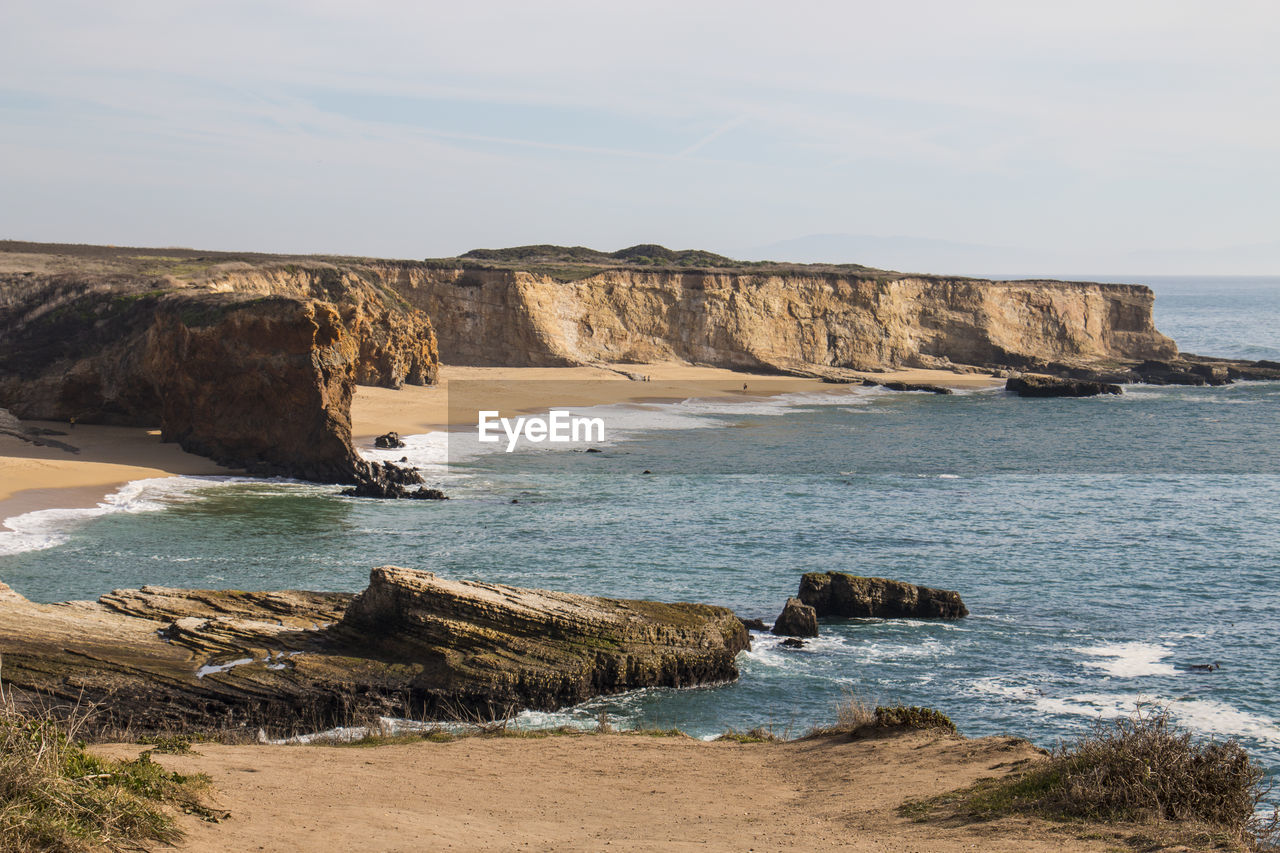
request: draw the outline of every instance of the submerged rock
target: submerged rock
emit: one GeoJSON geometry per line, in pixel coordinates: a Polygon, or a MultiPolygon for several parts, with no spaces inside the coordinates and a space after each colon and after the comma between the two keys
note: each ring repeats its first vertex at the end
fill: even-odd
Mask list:
{"type": "Polygon", "coordinates": [[[957,592],[920,586],[882,578],[864,577],[835,572],[822,573],[806,573],[802,577],[798,594],[799,600],[813,608],[818,616],[900,618],[960,618],[969,614],[957,592]]]}
{"type": "Polygon", "coordinates": [[[775,622],[771,630],[774,635],[796,637],[818,637],[817,615],[815,608],[792,596],[787,601],[782,612],[775,622]]]}
{"type": "Polygon", "coordinates": [[[385,566],[372,572],[369,587],[358,596],[341,593],[186,590],[157,587],[116,591],[96,601],[45,605],[30,602],[0,584],[0,645],[6,689],[21,701],[65,700],[99,705],[94,725],[131,725],[135,730],[260,727],[283,733],[322,729],[380,715],[411,718],[496,717],[524,709],[552,710],[599,695],[648,686],[682,687],[736,679],[735,655],[750,646],[747,631],[729,609],[704,605],[617,600],[439,578],[431,573],[385,566]]]}
{"type": "Polygon", "coordinates": [[[1021,397],[1087,397],[1105,394],[1121,394],[1122,390],[1119,385],[1096,381],[1076,379],[1068,379],[1040,376],[1025,375],[1007,378],[1005,389],[1021,397]]]}

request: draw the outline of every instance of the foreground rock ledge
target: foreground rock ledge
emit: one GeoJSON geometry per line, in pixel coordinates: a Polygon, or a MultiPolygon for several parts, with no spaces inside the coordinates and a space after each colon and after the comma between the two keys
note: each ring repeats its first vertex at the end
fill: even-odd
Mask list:
{"type": "Polygon", "coordinates": [[[958,592],[921,586],[882,578],[856,576],[837,572],[807,573],[802,576],[798,596],[801,602],[815,608],[818,617],[931,618],[960,618],[969,614],[958,592]]]}
{"type": "Polygon", "coordinates": [[[610,599],[446,579],[411,569],[384,567],[373,570],[369,587],[362,594],[186,590],[155,587],[112,592],[96,602],[33,604],[0,584],[0,647],[5,685],[17,694],[100,704],[97,723],[135,729],[266,727],[274,733],[319,729],[381,715],[425,718],[490,717],[525,708],[551,711],[599,695],[650,686],[684,687],[736,679],[735,654],[749,647],[748,632],[728,608],[610,599]]]}

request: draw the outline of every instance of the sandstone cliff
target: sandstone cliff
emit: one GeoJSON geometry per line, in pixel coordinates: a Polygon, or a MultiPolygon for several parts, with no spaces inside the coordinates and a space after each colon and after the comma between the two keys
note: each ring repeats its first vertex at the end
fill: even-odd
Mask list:
{"type": "Polygon", "coordinates": [[[280,473],[319,481],[346,482],[382,475],[357,457],[351,445],[350,404],[356,383],[395,386],[435,382],[439,361],[431,322],[374,277],[363,278],[360,270],[321,263],[232,263],[208,266],[185,278],[132,272],[68,270],[14,271],[10,272],[0,271],[0,404],[21,418],[153,426],[185,449],[257,473],[280,473]]]}
{"type": "Polygon", "coordinates": [[[147,587],[113,592],[97,601],[44,605],[29,602],[0,583],[0,645],[6,688],[16,693],[103,703],[97,723],[152,728],[268,726],[282,732],[319,729],[381,715],[416,718],[498,716],[523,708],[551,710],[599,695],[648,686],[681,687],[735,679],[735,654],[749,646],[748,633],[729,609],[701,605],[619,600],[442,579],[430,573],[385,566],[372,572],[369,588],[358,596],[337,593],[209,591],[147,587]]]}
{"type": "Polygon", "coordinates": [[[389,281],[406,300],[432,316],[446,362],[482,365],[549,365],[613,362],[685,361],[729,368],[807,372],[827,368],[866,370],[895,366],[937,367],[952,363],[998,367],[1023,367],[1051,363],[1084,364],[1174,357],[1177,346],[1155,329],[1152,318],[1153,293],[1145,286],[1041,281],[1002,282],[875,273],[812,272],[801,266],[784,271],[707,271],[602,269],[572,281],[520,269],[483,269],[440,262],[440,268],[400,269],[389,281]]]}

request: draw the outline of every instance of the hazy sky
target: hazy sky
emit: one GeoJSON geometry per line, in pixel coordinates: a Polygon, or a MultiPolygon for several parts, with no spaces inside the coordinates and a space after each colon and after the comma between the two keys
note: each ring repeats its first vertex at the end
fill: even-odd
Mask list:
{"type": "Polygon", "coordinates": [[[6,0],[0,10],[0,238],[425,257],[452,254],[474,247],[556,241],[612,249],[644,241],[732,253],[812,234],[893,235],[1051,252],[1084,265],[1134,249],[1205,249],[1280,241],[1280,6],[1275,0],[1006,2],[600,2],[180,2],[6,0]]]}

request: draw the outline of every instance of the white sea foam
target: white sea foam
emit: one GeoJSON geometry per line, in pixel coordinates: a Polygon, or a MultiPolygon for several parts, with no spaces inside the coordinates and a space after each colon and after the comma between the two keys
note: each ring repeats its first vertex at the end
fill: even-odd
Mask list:
{"type": "Polygon", "coordinates": [[[1249,712],[1216,700],[1184,698],[1169,699],[1157,696],[1129,694],[1083,693],[1064,697],[1043,696],[1034,698],[1034,708],[1044,713],[1113,719],[1130,715],[1139,707],[1152,706],[1165,707],[1177,723],[1196,733],[1220,737],[1238,737],[1250,739],[1272,748],[1280,748],[1280,722],[1262,715],[1249,712]]]}
{"type": "MultiPolygon", "coordinates": [[[[665,403],[616,403],[591,406],[548,406],[576,417],[598,417],[605,420],[606,436],[603,442],[520,444],[515,452],[581,450],[588,446],[610,446],[648,432],[725,427],[721,416],[770,417],[781,416],[807,407],[829,406],[846,407],[867,405],[884,392],[880,389],[852,386],[828,392],[797,392],[761,398],[747,397],[694,397],[665,403]]],[[[451,462],[485,453],[502,451],[505,446],[500,442],[494,445],[479,445],[473,428],[449,432],[446,456],[451,462]]],[[[397,451],[361,451],[366,458],[392,462],[407,454],[413,464],[417,464],[414,455],[407,453],[417,436],[402,437],[410,447],[397,451]]]]}
{"type": "Polygon", "coordinates": [[[195,673],[197,680],[211,674],[219,673],[228,671],[236,667],[253,663],[255,659],[251,657],[238,659],[221,664],[207,664],[199,668],[195,673]]]}
{"type": "MultiPolygon", "coordinates": [[[[428,474],[441,474],[447,472],[447,464],[450,459],[451,439],[459,434],[442,431],[400,436],[406,447],[394,449],[360,448],[360,454],[365,460],[381,462],[399,462],[403,459],[407,459],[406,464],[418,468],[428,474]]],[[[454,448],[455,452],[461,452],[460,448],[454,448]]]]}
{"type": "Polygon", "coordinates": [[[1093,659],[1082,661],[1085,666],[1097,668],[1116,678],[1129,678],[1158,675],[1176,675],[1179,671],[1171,664],[1163,662],[1172,653],[1165,646],[1140,642],[1104,643],[1095,646],[1079,647],[1072,649],[1093,659]]]}
{"type": "Polygon", "coordinates": [[[118,512],[135,513],[157,511],[177,503],[199,499],[195,492],[209,487],[230,484],[255,483],[263,481],[234,477],[204,477],[181,476],[138,480],[127,483],[115,492],[106,496],[96,507],[88,508],[39,510],[5,519],[3,525],[9,530],[0,530],[0,556],[56,547],[66,541],[68,530],[93,518],[118,512]]]}
{"type": "Polygon", "coordinates": [[[1032,685],[1024,684],[1011,684],[1001,678],[992,676],[976,679],[968,685],[968,692],[984,695],[999,696],[1010,699],[1025,700],[1034,700],[1038,697],[1044,696],[1042,690],[1032,685]]]}

